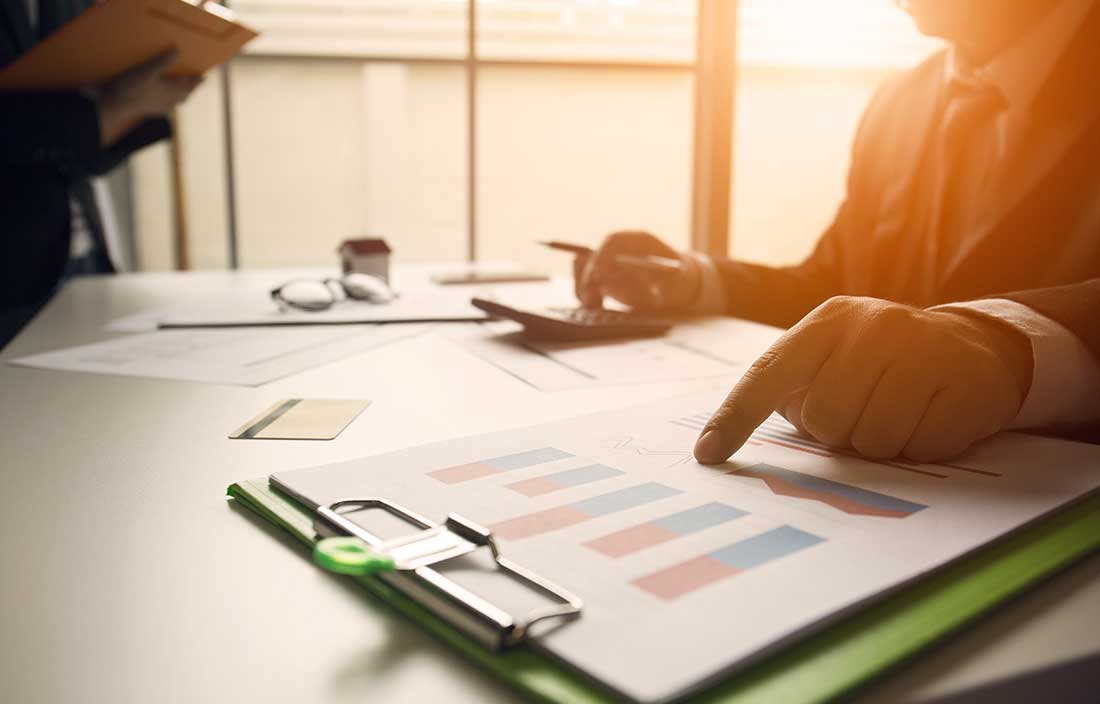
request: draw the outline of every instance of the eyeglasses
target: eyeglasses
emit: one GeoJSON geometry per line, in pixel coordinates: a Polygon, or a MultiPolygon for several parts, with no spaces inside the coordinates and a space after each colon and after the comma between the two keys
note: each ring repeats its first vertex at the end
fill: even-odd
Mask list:
{"type": "Polygon", "coordinates": [[[398,295],[381,279],[363,273],[351,273],[339,278],[327,278],[319,280],[307,279],[292,280],[270,291],[271,298],[284,310],[290,308],[304,311],[315,312],[327,310],[339,301],[348,299],[377,304],[391,303],[398,295]]]}

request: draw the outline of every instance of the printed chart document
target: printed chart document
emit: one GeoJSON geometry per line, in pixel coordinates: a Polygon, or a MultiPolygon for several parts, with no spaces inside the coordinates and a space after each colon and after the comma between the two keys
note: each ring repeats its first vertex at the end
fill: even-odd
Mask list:
{"type": "MultiPolygon", "coordinates": [[[[800,435],[777,415],[766,422],[731,462],[713,468],[695,463],[690,452],[695,438],[723,395],[721,390],[534,427],[444,442],[365,459],[273,475],[272,482],[312,505],[358,496],[381,496],[438,522],[454,511],[495,531],[504,554],[579,595],[585,601],[582,617],[536,636],[535,644],[634,701],[654,702],[691,692],[801,637],[891,589],[913,581],[1099,488],[1100,447],[1020,434],[1000,434],[947,463],[921,464],[905,460],[873,461],[835,452],[800,435]]],[[[467,587],[491,600],[504,602],[500,579],[466,583],[467,587]]]]}
{"type": "Polygon", "coordinates": [[[712,377],[736,377],[775,340],[774,328],[728,318],[707,318],[679,324],[665,337],[633,340],[606,340],[587,342],[552,342],[530,339],[519,333],[520,325],[511,321],[497,321],[467,325],[458,330],[449,330],[439,332],[487,362],[541,390],[554,391],[597,386],[684,380],[712,377]]]}
{"type": "Polygon", "coordinates": [[[216,329],[167,330],[126,336],[103,342],[59,350],[12,360],[11,364],[48,369],[150,377],[249,386],[255,386],[340,359],[362,351],[423,332],[430,326],[421,324],[394,326],[305,326],[288,329],[246,328],[228,330],[216,329]]]}

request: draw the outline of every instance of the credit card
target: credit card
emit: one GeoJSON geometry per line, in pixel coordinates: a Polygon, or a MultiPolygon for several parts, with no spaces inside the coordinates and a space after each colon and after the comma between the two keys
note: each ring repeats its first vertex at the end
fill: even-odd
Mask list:
{"type": "Polygon", "coordinates": [[[370,401],[363,400],[313,399],[286,399],[277,402],[230,434],[230,439],[273,439],[330,440],[336,437],[364,410],[370,405],[370,401]]]}

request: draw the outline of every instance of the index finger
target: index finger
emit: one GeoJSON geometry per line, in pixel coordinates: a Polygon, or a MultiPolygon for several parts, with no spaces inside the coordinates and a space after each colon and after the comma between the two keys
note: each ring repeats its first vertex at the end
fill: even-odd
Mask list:
{"type": "Polygon", "coordinates": [[[741,447],[757,427],[785,400],[798,391],[809,386],[834,347],[841,327],[822,321],[804,319],[786,333],[755,361],[730,392],[704,428],[694,447],[694,455],[701,464],[717,464],[723,462],[741,447]]]}

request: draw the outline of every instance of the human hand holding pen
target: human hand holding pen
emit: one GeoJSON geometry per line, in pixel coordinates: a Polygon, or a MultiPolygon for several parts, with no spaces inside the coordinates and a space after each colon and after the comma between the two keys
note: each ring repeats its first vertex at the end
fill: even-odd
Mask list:
{"type": "Polygon", "coordinates": [[[651,234],[638,231],[625,231],[612,234],[595,250],[579,247],[554,247],[574,252],[574,275],[576,295],[584,307],[601,308],[604,296],[609,296],[639,311],[652,312],[674,312],[690,306],[697,296],[701,281],[701,273],[695,261],[679,253],[651,234]]]}

